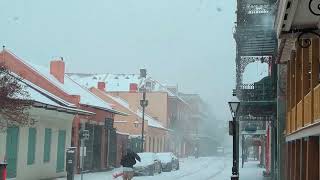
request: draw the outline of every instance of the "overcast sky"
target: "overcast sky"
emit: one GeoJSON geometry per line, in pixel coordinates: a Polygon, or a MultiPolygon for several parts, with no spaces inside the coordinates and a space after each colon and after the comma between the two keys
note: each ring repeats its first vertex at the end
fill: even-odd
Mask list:
{"type": "Polygon", "coordinates": [[[200,93],[204,100],[211,104],[217,118],[226,121],[230,119],[230,114],[227,104],[235,84],[235,43],[232,35],[235,19],[236,0],[85,0],[0,0],[0,44],[3,44],[21,58],[41,65],[48,66],[48,62],[53,58],[63,56],[67,64],[67,72],[91,72],[138,73],[140,67],[146,67],[151,76],[167,84],[179,84],[180,90],[189,93],[200,93]]]}

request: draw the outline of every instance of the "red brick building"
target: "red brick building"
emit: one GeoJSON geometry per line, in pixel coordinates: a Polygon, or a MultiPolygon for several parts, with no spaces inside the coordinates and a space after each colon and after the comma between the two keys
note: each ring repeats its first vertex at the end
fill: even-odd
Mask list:
{"type": "MultiPolygon", "coordinates": [[[[115,114],[123,114],[120,112],[116,111],[107,103],[96,96],[87,89],[82,87],[74,81],[67,75],[65,75],[65,63],[62,59],[51,61],[49,68],[42,67],[37,65],[34,65],[19,58],[7,50],[3,50],[0,54],[0,63],[4,63],[5,66],[9,68],[12,72],[17,74],[36,85],[62,99],[72,107],[76,107],[80,109],[92,112],[93,116],[76,115],[73,121],[72,132],[72,146],[79,148],[80,147],[79,140],[79,130],[82,128],[88,129],[90,133],[90,139],[86,143],[87,150],[87,155],[85,158],[85,169],[90,171],[95,170],[107,169],[109,165],[115,165],[115,158],[112,162],[110,158],[108,161],[108,152],[107,131],[116,131],[112,128],[107,130],[104,126],[106,118],[113,120],[115,114]]],[[[115,157],[116,155],[114,149],[116,149],[115,144],[114,147],[110,147],[109,157],[115,157]]],[[[78,169],[79,167],[79,152],[78,150],[78,169]]],[[[116,141],[116,137],[114,134],[112,138],[116,141]]]]}

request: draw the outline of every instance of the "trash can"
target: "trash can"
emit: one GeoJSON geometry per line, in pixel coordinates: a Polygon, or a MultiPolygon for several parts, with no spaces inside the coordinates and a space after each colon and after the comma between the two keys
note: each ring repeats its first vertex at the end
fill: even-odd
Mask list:
{"type": "Polygon", "coordinates": [[[75,157],[76,151],[76,147],[71,147],[67,149],[66,154],[66,166],[67,176],[67,180],[74,180],[75,163],[75,157]]]}
{"type": "Polygon", "coordinates": [[[3,162],[0,162],[0,180],[6,180],[7,172],[7,163],[3,162]]]}

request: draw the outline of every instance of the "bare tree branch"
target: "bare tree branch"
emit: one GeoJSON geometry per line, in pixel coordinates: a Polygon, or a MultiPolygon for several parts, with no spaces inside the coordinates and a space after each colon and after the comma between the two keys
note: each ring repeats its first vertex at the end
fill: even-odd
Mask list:
{"type": "Polygon", "coordinates": [[[28,126],[34,124],[34,121],[27,110],[31,107],[32,103],[31,101],[27,100],[30,94],[25,90],[26,88],[19,77],[12,75],[8,69],[2,64],[0,64],[0,131],[6,130],[7,127],[16,126],[28,126]]]}

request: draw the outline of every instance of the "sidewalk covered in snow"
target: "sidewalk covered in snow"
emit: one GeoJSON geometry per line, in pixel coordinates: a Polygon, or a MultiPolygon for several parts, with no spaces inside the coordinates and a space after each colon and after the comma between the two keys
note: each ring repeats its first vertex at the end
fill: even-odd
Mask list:
{"type": "Polygon", "coordinates": [[[268,180],[268,178],[264,178],[263,175],[264,168],[261,168],[257,165],[259,165],[259,161],[249,161],[245,163],[243,168],[240,168],[240,173],[239,171],[240,177],[239,179],[244,180],[268,180]]]}

